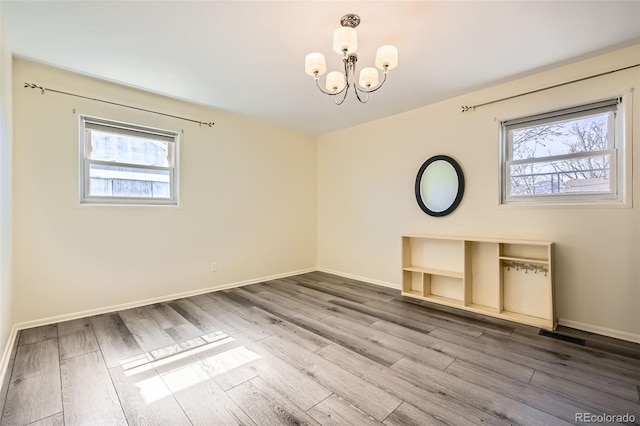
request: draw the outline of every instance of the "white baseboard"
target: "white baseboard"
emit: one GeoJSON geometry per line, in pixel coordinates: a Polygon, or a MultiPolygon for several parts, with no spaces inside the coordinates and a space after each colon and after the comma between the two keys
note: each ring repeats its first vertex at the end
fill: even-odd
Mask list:
{"type": "Polygon", "coordinates": [[[316,271],[323,272],[348,278],[369,283],[391,288],[393,289],[400,290],[400,286],[396,284],[367,277],[364,277],[346,273],[325,268],[317,268],[316,271]]]}
{"type": "Polygon", "coordinates": [[[640,343],[640,335],[593,325],[575,321],[560,318],[558,322],[560,325],[580,330],[597,334],[631,342],[636,343],[640,343]]]}
{"type": "Polygon", "coordinates": [[[19,330],[57,323],[121,310],[134,308],[193,296],[258,283],[275,279],[283,278],[315,271],[317,268],[309,268],[301,270],[295,271],[264,277],[237,282],[227,284],[168,295],[121,304],[102,307],[98,308],[74,313],[61,315],[29,321],[19,323],[14,326],[19,330]]]}
{"type": "MultiPolygon", "coordinates": [[[[14,324],[8,338],[7,343],[2,354],[2,358],[0,358],[0,389],[3,386],[5,378],[8,380],[10,378],[5,377],[9,366],[9,363],[14,345],[15,345],[18,334],[19,328],[14,324]]],[[[4,404],[0,403],[0,407],[4,404]]],[[[1,402],[4,403],[4,401],[1,402]]]]}

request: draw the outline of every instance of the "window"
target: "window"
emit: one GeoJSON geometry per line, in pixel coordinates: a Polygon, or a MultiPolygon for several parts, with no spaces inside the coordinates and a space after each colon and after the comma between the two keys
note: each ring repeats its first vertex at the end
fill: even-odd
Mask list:
{"type": "Polygon", "coordinates": [[[502,181],[501,196],[502,204],[529,203],[567,203],[616,202],[622,200],[622,185],[624,180],[620,173],[624,164],[622,144],[622,134],[618,106],[621,100],[619,98],[523,118],[502,122],[502,152],[501,171],[502,181]]]}
{"type": "Polygon", "coordinates": [[[122,204],[154,204],[177,205],[177,155],[178,133],[85,116],[81,116],[81,190],[81,203],[122,204]]]}

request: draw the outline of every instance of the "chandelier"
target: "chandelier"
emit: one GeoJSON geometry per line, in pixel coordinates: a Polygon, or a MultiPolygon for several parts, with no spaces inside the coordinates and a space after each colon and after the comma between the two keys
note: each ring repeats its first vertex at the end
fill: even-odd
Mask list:
{"type": "Polygon", "coordinates": [[[398,62],[398,49],[391,45],[384,45],[378,48],[375,61],[375,67],[365,67],[360,72],[358,85],[355,80],[357,56],[355,52],[357,48],[357,36],[355,28],[360,24],[360,16],[353,14],[347,14],[340,19],[341,27],[335,30],[333,41],[333,49],[336,53],[341,54],[344,66],[344,72],[332,71],[327,74],[325,86],[326,90],[321,87],[319,79],[327,70],[325,58],[323,54],[315,52],[308,54],[305,58],[305,73],[313,77],[319,90],[323,93],[333,96],[336,104],[342,105],[351,86],[357,98],[361,103],[367,103],[370,93],[380,89],[386,80],[388,71],[396,67],[398,62]],[[383,74],[383,80],[379,84],[379,77],[378,68],[383,74]]]}

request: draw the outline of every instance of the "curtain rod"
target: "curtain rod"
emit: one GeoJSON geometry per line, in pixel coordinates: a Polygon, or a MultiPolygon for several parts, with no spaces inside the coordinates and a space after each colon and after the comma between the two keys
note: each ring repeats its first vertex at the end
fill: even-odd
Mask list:
{"type": "Polygon", "coordinates": [[[108,104],[132,109],[178,119],[212,127],[216,123],[212,122],[206,122],[183,117],[146,109],[128,105],[90,97],[53,89],[47,88],[31,83],[24,82],[24,88],[40,89],[42,95],[44,95],[46,91],[57,93],[80,98],[108,104]]]}
{"type": "Polygon", "coordinates": [[[462,105],[462,113],[472,110],[475,111],[475,109],[484,106],[496,103],[531,94],[567,85],[602,76],[626,70],[640,66],[640,64],[633,65],[617,69],[589,76],[558,84],[534,90],[526,92],[479,104],[471,106],[462,105]]]}

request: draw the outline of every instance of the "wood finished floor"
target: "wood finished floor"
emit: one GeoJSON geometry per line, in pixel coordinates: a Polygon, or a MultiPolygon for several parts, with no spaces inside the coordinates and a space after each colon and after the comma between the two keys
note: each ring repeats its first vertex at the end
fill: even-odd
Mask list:
{"type": "Polygon", "coordinates": [[[621,415],[628,413],[640,422],[640,345],[562,328],[561,333],[586,339],[586,347],[537,335],[537,329],[439,310],[419,301],[402,298],[397,291],[318,272],[22,331],[11,372],[0,425],[304,425],[430,425],[507,424],[550,425],[575,423],[577,413],[621,415]]]}

